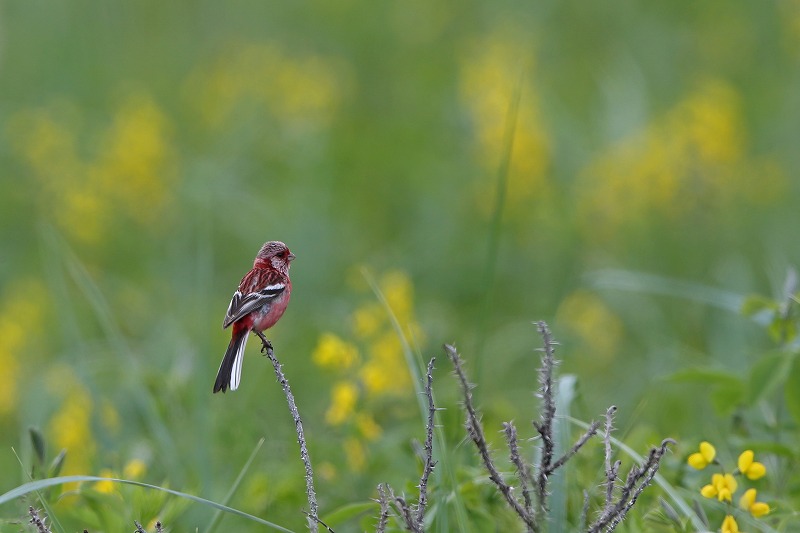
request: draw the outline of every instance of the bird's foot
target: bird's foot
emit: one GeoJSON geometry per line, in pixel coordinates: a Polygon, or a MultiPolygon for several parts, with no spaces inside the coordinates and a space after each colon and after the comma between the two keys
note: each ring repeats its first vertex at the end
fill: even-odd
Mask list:
{"type": "Polygon", "coordinates": [[[273,356],[273,347],[270,341],[261,332],[255,331],[254,333],[261,339],[262,343],[261,353],[271,357],[273,356]]]}

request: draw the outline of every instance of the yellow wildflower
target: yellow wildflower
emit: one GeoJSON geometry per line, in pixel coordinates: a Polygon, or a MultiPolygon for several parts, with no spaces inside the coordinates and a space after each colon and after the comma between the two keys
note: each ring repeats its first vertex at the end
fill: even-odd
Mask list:
{"type": "Polygon", "coordinates": [[[382,434],[382,428],[377,424],[372,416],[368,414],[361,413],[357,415],[356,422],[359,432],[368,440],[375,440],[382,434]]]}
{"type": "Polygon", "coordinates": [[[401,271],[392,271],[383,275],[380,286],[388,305],[391,309],[400,324],[405,324],[411,320],[412,309],[413,305],[413,286],[407,274],[401,271]]]}
{"type": "Polygon", "coordinates": [[[713,474],[711,484],[706,485],[701,489],[701,493],[704,497],[709,498],[717,497],[718,501],[724,501],[731,502],[733,493],[735,493],[738,485],[733,475],[731,474],[713,474]]]}
{"type": "Polygon", "coordinates": [[[762,463],[754,461],[754,452],[751,450],[746,450],[738,457],[738,470],[749,479],[756,480],[762,477],[766,474],[766,468],[762,463]]]}
{"type": "Polygon", "coordinates": [[[714,461],[716,455],[716,451],[713,445],[706,441],[700,442],[699,452],[694,453],[689,456],[687,461],[689,465],[698,470],[702,470],[714,461]]]}
{"type": "Polygon", "coordinates": [[[344,449],[348,465],[351,471],[358,472],[363,471],[366,464],[366,452],[362,443],[359,439],[352,437],[345,439],[344,445],[344,449]]]}
{"type": "Polygon", "coordinates": [[[123,475],[126,479],[130,479],[135,480],[141,479],[146,471],[146,464],[140,459],[131,459],[125,466],[123,470],[123,475]]]}
{"type": "MultiPolygon", "coordinates": [[[[92,399],[87,390],[79,382],[71,382],[70,391],[62,401],[61,407],[53,416],[49,424],[49,429],[56,447],[59,449],[63,448],[67,450],[69,459],[64,465],[63,475],[85,474],[89,471],[96,448],[91,429],[91,419],[93,412],[93,404],[92,399]]],[[[61,379],[65,377],[62,372],[61,379]]]]}
{"type": "Polygon", "coordinates": [[[356,402],[358,398],[358,390],[355,384],[351,382],[344,381],[335,384],[331,394],[332,398],[331,405],[325,415],[326,422],[331,425],[340,425],[350,417],[354,411],[356,402]]]}
{"type": "Polygon", "coordinates": [[[732,515],[727,515],[724,519],[721,526],[721,533],[741,533],[738,527],[737,523],[732,515]]]}
{"type": "Polygon", "coordinates": [[[356,336],[363,339],[371,336],[376,333],[384,322],[386,317],[386,313],[378,302],[373,302],[361,306],[353,313],[352,320],[352,327],[356,336]]]}
{"type": "MultiPolygon", "coordinates": [[[[115,492],[115,482],[108,480],[100,481],[95,483],[94,488],[99,492],[110,494],[115,492]]],[[[117,477],[114,471],[108,469],[104,469],[100,471],[99,477],[111,478],[115,478],[117,477]]]]}
{"type": "Polygon", "coordinates": [[[346,370],[353,366],[359,359],[358,348],[354,345],[345,341],[333,333],[324,333],[320,338],[316,347],[312,355],[312,360],[319,366],[325,368],[333,368],[346,370]]]}
{"type": "Polygon", "coordinates": [[[756,489],[750,487],[739,500],[739,506],[743,509],[748,511],[756,518],[766,515],[770,511],[769,506],[765,503],[756,501],[757,493],[756,489]]]}

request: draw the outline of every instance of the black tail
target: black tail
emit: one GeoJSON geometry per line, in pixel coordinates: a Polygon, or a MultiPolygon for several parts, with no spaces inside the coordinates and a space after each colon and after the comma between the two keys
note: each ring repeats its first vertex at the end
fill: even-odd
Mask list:
{"type": "Polygon", "coordinates": [[[243,331],[241,334],[233,336],[226,351],[218,371],[213,391],[214,393],[221,392],[225,393],[229,386],[232,391],[237,389],[241,376],[242,361],[245,347],[248,336],[248,331],[243,331]]]}

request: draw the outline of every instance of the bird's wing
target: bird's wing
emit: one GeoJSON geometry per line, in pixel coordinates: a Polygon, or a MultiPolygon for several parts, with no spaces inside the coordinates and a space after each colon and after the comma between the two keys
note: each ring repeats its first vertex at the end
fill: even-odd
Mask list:
{"type": "Polygon", "coordinates": [[[251,312],[268,305],[286,289],[286,284],[278,273],[261,269],[254,269],[245,276],[240,284],[239,288],[234,294],[229,305],[222,327],[226,328],[251,312]]]}

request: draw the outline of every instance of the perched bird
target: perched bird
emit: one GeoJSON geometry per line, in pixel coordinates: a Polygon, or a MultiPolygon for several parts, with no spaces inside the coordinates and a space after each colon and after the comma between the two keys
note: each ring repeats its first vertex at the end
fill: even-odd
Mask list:
{"type": "Polygon", "coordinates": [[[262,341],[264,350],[271,351],[272,347],[262,332],[271,327],[281,318],[289,303],[291,292],[291,282],[289,276],[290,263],[295,257],[284,243],[279,241],[269,241],[262,246],[255,258],[252,269],[243,277],[231,300],[223,324],[223,329],[232,325],[232,337],[219,368],[213,392],[225,392],[229,386],[232,391],[239,387],[244,353],[249,333],[254,332],[262,341]]]}

